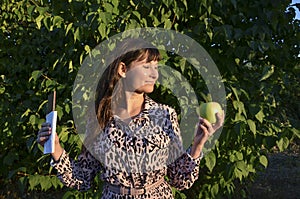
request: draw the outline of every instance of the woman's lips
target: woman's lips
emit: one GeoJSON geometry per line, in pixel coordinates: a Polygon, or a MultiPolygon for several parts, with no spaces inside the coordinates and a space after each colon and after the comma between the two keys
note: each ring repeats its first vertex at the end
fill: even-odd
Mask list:
{"type": "Polygon", "coordinates": [[[145,84],[155,84],[155,81],[145,81],[145,84]]]}

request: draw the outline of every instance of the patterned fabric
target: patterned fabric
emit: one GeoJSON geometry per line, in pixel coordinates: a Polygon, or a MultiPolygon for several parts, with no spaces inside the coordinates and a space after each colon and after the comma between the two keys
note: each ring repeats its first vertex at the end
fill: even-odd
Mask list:
{"type": "Polygon", "coordinates": [[[57,162],[52,161],[51,165],[57,169],[59,178],[66,186],[75,188],[79,190],[86,190],[90,188],[92,180],[98,172],[101,172],[101,180],[116,185],[127,187],[142,188],[151,184],[162,178],[167,177],[167,181],[163,181],[162,185],[144,195],[133,196],[127,195],[123,196],[112,192],[104,187],[102,195],[102,199],[123,198],[133,199],[144,198],[173,198],[171,186],[180,190],[190,188],[194,182],[198,177],[200,161],[202,157],[196,159],[192,158],[188,151],[184,151],[180,134],[180,131],[175,110],[165,105],[157,103],[145,95],[144,109],[127,124],[116,116],[109,122],[104,130],[96,138],[93,144],[89,147],[89,150],[83,150],[79,156],[77,161],[71,159],[65,151],[57,162]]]}

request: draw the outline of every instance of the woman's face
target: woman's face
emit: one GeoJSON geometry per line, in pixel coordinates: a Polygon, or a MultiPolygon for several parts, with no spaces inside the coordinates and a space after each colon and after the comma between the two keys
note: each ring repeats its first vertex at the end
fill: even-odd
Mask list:
{"type": "Polygon", "coordinates": [[[140,93],[150,93],[154,90],[154,86],[159,75],[158,72],[158,63],[157,61],[153,61],[147,62],[147,58],[143,59],[145,60],[131,62],[131,63],[127,72],[126,73],[125,84],[126,88],[128,91],[132,91],[140,93]]]}

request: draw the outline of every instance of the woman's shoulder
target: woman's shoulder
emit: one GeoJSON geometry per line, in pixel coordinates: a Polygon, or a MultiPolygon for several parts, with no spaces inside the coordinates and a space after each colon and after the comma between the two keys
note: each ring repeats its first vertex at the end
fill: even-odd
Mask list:
{"type": "Polygon", "coordinates": [[[158,111],[162,111],[167,113],[171,115],[172,114],[176,113],[175,109],[169,105],[163,103],[157,102],[153,99],[146,95],[145,100],[145,108],[149,110],[158,111]]]}

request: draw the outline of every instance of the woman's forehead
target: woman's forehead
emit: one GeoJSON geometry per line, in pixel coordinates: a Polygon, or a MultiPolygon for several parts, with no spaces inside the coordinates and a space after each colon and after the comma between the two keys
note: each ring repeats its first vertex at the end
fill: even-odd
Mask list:
{"type": "Polygon", "coordinates": [[[146,58],[142,59],[144,60],[136,60],[132,62],[132,63],[136,65],[147,64],[152,64],[150,65],[155,64],[159,63],[158,62],[157,60],[152,60],[150,61],[146,58]]]}

